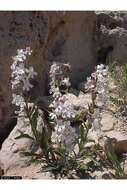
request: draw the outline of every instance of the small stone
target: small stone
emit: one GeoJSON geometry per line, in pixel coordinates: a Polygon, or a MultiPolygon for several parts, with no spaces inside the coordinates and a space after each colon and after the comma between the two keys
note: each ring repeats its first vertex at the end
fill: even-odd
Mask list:
{"type": "Polygon", "coordinates": [[[114,126],[117,122],[116,118],[111,115],[112,114],[107,113],[103,113],[102,116],[102,122],[101,120],[102,126],[102,130],[103,132],[107,132],[113,130],[114,128],[114,126]]]}
{"type": "Polygon", "coordinates": [[[113,131],[109,132],[105,134],[107,136],[107,140],[103,143],[106,145],[104,145],[106,150],[109,151],[109,150],[113,150],[118,154],[123,153],[127,153],[127,135],[124,135],[117,131],[113,131]]]}
{"type": "Polygon", "coordinates": [[[89,148],[94,146],[95,144],[95,142],[89,142],[85,144],[85,148],[89,148]]]}

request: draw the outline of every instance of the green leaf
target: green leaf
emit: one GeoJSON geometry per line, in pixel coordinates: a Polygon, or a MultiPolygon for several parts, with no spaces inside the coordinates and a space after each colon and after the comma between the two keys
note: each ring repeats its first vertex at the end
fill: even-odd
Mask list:
{"type": "Polygon", "coordinates": [[[32,158],[31,163],[35,164],[38,165],[36,164],[41,164],[42,162],[42,160],[40,160],[35,157],[36,158],[32,158]]]}
{"type": "Polygon", "coordinates": [[[34,140],[34,138],[27,134],[23,133],[18,136],[14,138],[17,139],[26,138],[34,140]]]}
{"type": "Polygon", "coordinates": [[[37,139],[38,135],[36,128],[37,128],[37,121],[38,115],[38,111],[36,108],[34,112],[32,115],[31,121],[32,123],[31,122],[32,127],[31,125],[32,131],[33,133],[36,139],[37,139]]]}
{"type": "Polygon", "coordinates": [[[53,167],[49,166],[48,168],[48,166],[46,167],[41,168],[43,169],[43,172],[52,172],[58,169],[56,168],[58,167],[53,166],[55,167],[51,166],[53,167]]]}
{"type": "Polygon", "coordinates": [[[31,152],[24,151],[19,153],[24,156],[29,156],[27,157],[32,156],[37,156],[39,155],[31,152]]]}
{"type": "Polygon", "coordinates": [[[55,151],[54,149],[54,153],[59,156],[62,157],[66,156],[61,152],[56,150],[55,151]]]}

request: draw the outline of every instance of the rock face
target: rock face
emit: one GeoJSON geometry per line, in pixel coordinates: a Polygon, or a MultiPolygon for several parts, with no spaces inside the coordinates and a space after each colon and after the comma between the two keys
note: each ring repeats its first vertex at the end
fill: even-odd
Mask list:
{"type": "Polygon", "coordinates": [[[10,134],[9,136],[5,141],[2,146],[2,148],[0,152],[0,160],[2,164],[3,162],[3,167],[4,171],[6,171],[10,169],[12,169],[17,166],[23,167],[21,166],[25,165],[25,160],[20,157],[19,151],[23,151],[24,150],[28,147],[28,150],[32,144],[32,140],[30,139],[24,138],[17,140],[15,138],[20,135],[19,131],[23,131],[22,132],[31,134],[30,128],[31,127],[25,124],[24,126],[24,121],[21,119],[19,119],[17,123],[17,124],[14,129],[10,134]]]}
{"type": "Polygon", "coordinates": [[[96,41],[95,37],[96,33],[96,16],[94,12],[65,12],[63,16],[59,22],[55,26],[54,30],[54,35],[50,41],[48,47],[49,54],[48,55],[48,60],[53,61],[59,61],[68,62],[70,63],[72,67],[72,71],[71,80],[73,85],[77,85],[77,83],[83,81],[88,74],[90,74],[96,62],[96,41]]]}
{"type": "MultiPolygon", "coordinates": [[[[18,119],[17,125],[15,127],[12,131],[9,136],[4,142],[2,145],[2,147],[0,153],[0,162],[2,165],[2,167],[6,173],[9,170],[11,170],[16,167],[21,167],[21,168],[28,165],[29,163],[29,159],[26,157],[20,155],[20,152],[26,151],[31,152],[36,152],[40,150],[38,145],[36,141],[30,138],[22,138],[16,139],[21,133],[25,134],[29,134],[32,138],[33,136],[33,134],[28,119],[21,116],[18,119]],[[28,162],[25,161],[27,160],[28,162]]],[[[44,124],[43,119],[43,113],[40,109],[38,117],[37,130],[41,132],[42,128],[44,124]]]]}
{"type": "Polygon", "coordinates": [[[98,49],[98,62],[104,62],[108,64],[114,62],[114,61],[118,61],[120,63],[125,63],[127,60],[126,50],[127,44],[127,12],[117,11],[119,12],[104,11],[106,12],[96,12],[97,16],[98,35],[97,39],[98,49]]]}

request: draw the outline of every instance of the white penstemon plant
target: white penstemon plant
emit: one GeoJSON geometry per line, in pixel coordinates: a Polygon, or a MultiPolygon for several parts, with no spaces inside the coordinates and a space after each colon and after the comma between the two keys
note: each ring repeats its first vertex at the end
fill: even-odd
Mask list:
{"type": "Polygon", "coordinates": [[[85,86],[86,90],[91,92],[91,94],[93,102],[93,106],[97,107],[94,109],[94,113],[91,115],[89,119],[92,124],[94,130],[98,133],[98,137],[100,138],[103,135],[101,129],[102,125],[101,123],[102,117],[102,113],[106,108],[108,104],[109,100],[109,90],[108,92],[109,75],[108,66],[106,66],[102,64],[98,65],[97,64],[96,71],[90,75],[92,76],[88,78],[87,77],[87,81],[85,86]]]}
{"type": "MultiPolygon", "coordinates": [[[[50,115],[51,118],[55,120],[56,124],[56,128],[55,128],[57,136],[57,140],[58,144],[59,142],[63,143],[66,147],[67,152],[71,152],[74,148],[75,143],[74,143],[77,136],[74,128],[71,127],[71,119],[75,118],[76,114],[76,113],[72,104],[71,103],[67,105],[66,104],[67,100],[68,101],[67,97],[60,92],[60,85],[64,85],[68,88],[70,85],[69,77],[64,76],[62,69],[63,64],[54,62],[51,67],[50,72],[50,92],[54,99],[51,106],[53,108],[53,112],[50,115]]],[[[64,64],[64,66],[70,68],[70,65],[68,64],[64,64]]]]}
{"type": "MultiPolygon", "coordinates": [[[[28,138],[33,140],[35,146],[37,145],[42,149],[43,149],[41,145],[41,139],[42,135],[43,127],[45,127],[44,123],[42,121],[43,113],[42,115],[41,110],[39,110],[37,105],[34,103],[31,104],[29,100],[29,98],[30,98],[26,92],[29,92],[33,86],[31,83],[35,76],[37,76],[37,73],[35,72],[33,67],[28,65],[26,61],[28,55],[31,55],[32,51],[29,46],[25,49],[23,49],[17,50],[17,54],[14,58],[13,56],[13,62],[11,66],[11,75],[12,99],[12,104],[13,104],[20,109],[14,113],[16,113],[18,117],[22,117],[25,126],[26,123],[25,118],[27,118],[29,123],[30,128],[30,134],[25,133],[21,131],[19,131],[20,135],[15,138],[17,139],[24,138],[28,138]]],[[[30,153],[29,151],[28,155],[30,153]]]]}
{"type": "Polygon", "coordinates": [[[43,112],[39,109],[37,104],[35,103],[30,103],[30,98],[26,92],[29,92],[33,86],[31,83],[35,76],[37,76],[37,73],[35,72],[33,67],[28,65],[26,61],[27,55],[31,55],[32,51],[29,47],[25,49],[23,49],[17,50],[17,55],[13,58],[13,62],[11,66],[11,71],[12,71],[11,75],[12,81],[11,79],[12,89],[12,98],[13,96],[12,104],[13,104],[20,109],[14,113],[16,113],[18,117],[22,117],[25,127],[26,125],[25,118],[27,118],[29,123],[30,129],[30,134],[26,133],[22,131],[19,131],[20,135],[15,138],[18,139],[23,138],[27,138],[31,139],[33,144],[30,151],[28,152],[23,151],[22,153],[25,155],[33,155],[33,152],[34,154],[39,147],[42,153],[44,153],[44,156],[47,155],[47,144],[48,140],[47,129],[43,119],[43,112]]]}
{"type": "Polygon", "coordinates": [[[12,103],[20,108],[19,113],[23,111],[26,105],[26,103],[23,94],[25,91],[29,91],[33,86],[31,83],[31,79],[38,75],[37,74],[32,66],[28,67],[28,65],[26,63],[26,59],[28,55],[31,55],[32,51],[29,46],[25,49],[21,49],[17,50],[17,55],[13,57],[13,62],[11,66],[11,81],[12,95],[13,98],[12,103]]]}

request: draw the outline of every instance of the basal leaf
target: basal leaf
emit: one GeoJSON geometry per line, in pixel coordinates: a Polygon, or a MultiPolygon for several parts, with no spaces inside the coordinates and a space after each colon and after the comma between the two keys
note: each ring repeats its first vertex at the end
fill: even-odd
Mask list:
{"type": "Polygon", "coordinates": [[[23,134],[25,133],[21,134],[18,136],[14,138],[17,139],[26,138],[34,140],[34,138],[27,134],[23,134]]]}

